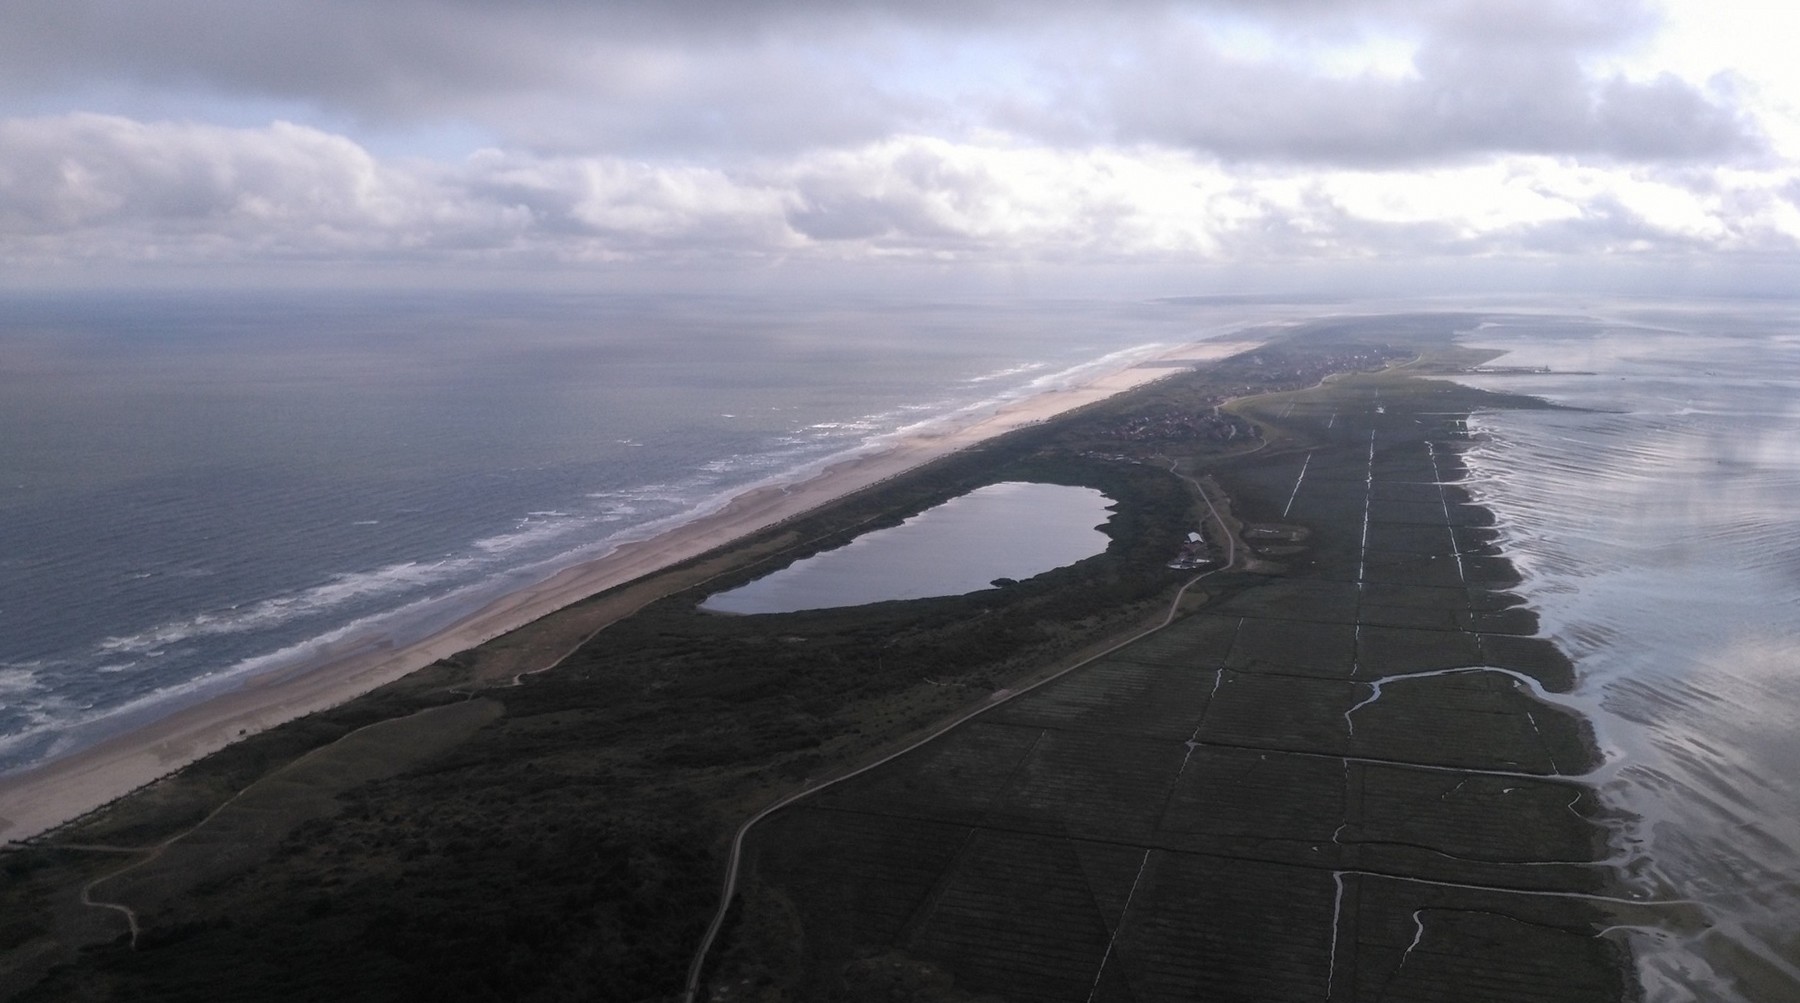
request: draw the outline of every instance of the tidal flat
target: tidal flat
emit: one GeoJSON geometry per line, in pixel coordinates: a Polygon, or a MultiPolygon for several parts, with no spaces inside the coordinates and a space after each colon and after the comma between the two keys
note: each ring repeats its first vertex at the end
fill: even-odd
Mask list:
{"type": "Polygon", "coordinates": [[[1540,638],[1482,510],[1457,489],[1462,420],[1474,408],[1541,406],[1428,378],[1478,360],[1447,345],[1461,318],[1421,316],[1321,322],[1265,347],[994,440],[559,613],[339,707],[253,737],[7,858],[5,949],[19,999],[676,999],[716,906],[729,845],[743,820],[785,796],[817,789],[747,832],[748,866],[700,986],[705,999],[1325,999],[1612,1000],[1626,994],[1623,949],[1597,932],[1610,923],[1609,821],[1581,777],[1597,759],[1580,714],[1556,699],[1571,683],[1568,659],[1540,638]],[[777,615],[714,617],[696,610],[704,597],[1001,479],[1088,486],[1119,502],[1105,553],[991,593],[777,615]],[[1166,566],[1199,524],[1232,563],[1202,579],[1166,566]],[[941,738],[841,784],[829,780],[905,747],[973,708],[986,710],[941,738]]]}

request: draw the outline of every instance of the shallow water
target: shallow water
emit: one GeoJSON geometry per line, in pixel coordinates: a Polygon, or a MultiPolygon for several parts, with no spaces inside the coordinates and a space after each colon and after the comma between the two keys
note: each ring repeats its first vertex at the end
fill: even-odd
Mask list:
{"type": "Polygon", "coordinates": [[[1543,616],[1544,628],[1576,661],[1581,694],[1597,706],[1594,723],[1609,760],[1597,779],[1607,801],[1630,816],[1622,833],[1627,879],[1647,899],[1699,902],[1699,911],[1670,908],[1626,931],[1651,1002],[1800,1000],[1800,624],[1800,318],[1784,308],[1622,310],[1602,319],[1511,318],[1465,336],[1465,343],[1511,350],[1493,364],[1590,371],[1594,374],[1472,378],[1479,385],[1534,394],[1593,411],[1513,411],[1480,415],[1470,423],[1478,441],[1468,455],[1473,489],[1500,519],[1504,547],[1524,574],[1526,594],[1543,616]]]}
{"type": "Polygon", "coordinates": [[[1021,581],[1105,551],[1109,538],[1097,528],[1109,518],[1110,499],[1095,489],[1050,484],[1005,482],[982,487],[932,508],[896,526],[867,533],[843,547],[810,557],[735,589],[710,596],[701,607],[712,612],[755,614],[854,606],[877,602],[964,594],[993,587],[993,580],[1007,578],[1021,581]]]}

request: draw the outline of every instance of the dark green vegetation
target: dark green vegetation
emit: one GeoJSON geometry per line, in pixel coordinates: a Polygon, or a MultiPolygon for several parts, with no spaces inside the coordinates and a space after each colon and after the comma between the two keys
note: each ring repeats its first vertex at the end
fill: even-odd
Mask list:
{"type": "Polygon", "coordinates": [[[1290,544],[1304,526],[1305,547],[1285,546],[1285,567],[1217,573],[1205,582],[1209,599],[1166,629],[980,716],[928,747],[785,808],[752,830],[738,931],[713,975],[714,999],[777,998],[1037,1001],[1228,1000],[1621,1000],[1624,959],[1595,933],[1607,918],[1590,897],[1608,890],[1607,844],[1592,791],[1572,779],[1596,764],[1581,718],[1532,694],[1571,687],[1571,666],[1548,642],[1532,638],[1537,619],[1506,590],[1517,578],[1493,545],[1489,514],[1459,489],[1463,415],[1478,407],[1529,405],[1394,371],[1345,377],[1313,391],[1257,397],[1234,407],[1280,447],[1208,462],[1165,448],[1185,469],[1205,465],[1258,537],[1290,544]]]}
{"type": "Polygon", "coordinates": [[[1505,589],[1510,573],[1456,488],[1456,414],[1515,402],[1395,374],[1360,376],[1304,392],[1328,372],[1373,368],[1442,339],[1458,317],[1334,324],[969,451],[661,576],[643,608],[607,594],[338,709],[254,737],[5,860],[0,969],[24,973],[63,961],[22,1000],[674,999],[715,903],[727,839],[759,805],[875,756],[1003,687],[1019,687],[1160,619],[1186,574],[1164,566],[1208,510],[1184,475],[1207,475],[1230,495],[1231,516],[1261,527],[1259,570],[1216,574],[1174,627],[991,712],[943,740],[776,816],[755,832],[761,853],[714,972],[733,998],[1085,999],[1099,973],[1101,998],[1396,998],[1524,999],[1553,980],[1561,999],[1615,999],[1618,969],[1580,902],[1491,889],[1599,890],[1592,796],[1563,779],[1590,757],[1577,720],[1529,697],[1510,674],[1468,673],[1394,681],[1362,708],[1376,677],[1461,665],[1504,666],[1562,689],[1570,671],[1505,589]],[[1107,553],[1034,579],[962,597],[745,618],[697,613],[700,598],[989,482],[1022,478],[1094,486],[1119,501],[1107,553]],[[536,649],[613,608],[631,609],[556,670],[504,685],[536,649]],[[141,927],[134,950],[124,912],[80,905],[81,886],[94,879],[93,899],[129,905],[141,927]],[[1234,410],[1212,413],[1227,398],[1274,391],[1234,410]],[[1308,471],[1291,513],[1281,516],[1302,463],[1308,471]]]}

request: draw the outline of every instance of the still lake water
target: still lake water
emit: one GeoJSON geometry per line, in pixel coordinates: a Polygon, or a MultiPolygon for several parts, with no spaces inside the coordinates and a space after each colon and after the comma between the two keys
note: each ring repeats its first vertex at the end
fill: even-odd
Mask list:
{"type": "Polygon", "coordinates": [[[755,614],[853,606],[877,602],[964,594],[990,588],[996,578],[1023,580],[1105,551],[1110,539],[1097,528],[1109,518],[1110,499],[1095,489],[1025,482],[1006,482],[982,487],[907,519],[900,525],[864,534],[845,546],[804,559],[743,586],[707,598],[701,608],[722,613],[755,614]]]}
{"type": "Polygon", "coordinates": [[[1508,376],[1470,380],[1480,385],[1534,394],[1591,411],[1505,412],[1478,416],[1470,460],[1474,493],[1499,517],[1505,550],[1519,566],[1545,631],[1572,656],[1609,762],[1595,778],[1606,800],[1632,816],[1622,835],[1622,864],[1634,889],[1648,898],[1697,902],[1698,910],[1669,909],[1664,921],[1628,932],[1650,1002],[1800,1000],[1800,314],[1790,305],[1645,309],[1640,305],[1589,318],[1509,318],[1467,334],[1464,343],[1510,350],[1493,364],[1590,371],[1593,375],[1508,376]]]}

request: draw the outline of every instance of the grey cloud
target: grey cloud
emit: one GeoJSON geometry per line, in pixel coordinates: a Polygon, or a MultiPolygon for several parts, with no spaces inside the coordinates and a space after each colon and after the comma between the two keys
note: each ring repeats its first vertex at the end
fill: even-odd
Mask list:
{"type": "Polygon", "coordinates": [[[15,4],[8,31],[0,34],[0,80],[14,91],[42,91],[98,79],[311,102],[373,116],[418,114],[459,107],[472,96],[523,91],[562,80],[562,46],[534,22],[475,7],[451,7],[408,0],[379,4],[279,0],[244,4],[205,0],[138,3],[109,0],[26,0],[15,4]]]}
{"type": "Polygon", "coordinates": [[[791,183],[796,199],[785,218],[797,233],[819,242],[862,241],[874,245],[940,249],[978,246],[970,219],[1001,194],[999,185],[984,172],[956,166],[924,150],[911,150],[897,156],[850,160],[838,158],[802,167],[791,183]]]}
{"type": "Polygon", "coordinates": [[[187,258],[303,254],[361,257],[426,256],[473,251],[578,259],[614,255],[778,251],[796,239],[782,217],[789,196],[709,169],[656,166],[613,159],[539,159],[488,152],[450,168],[427,164],[384,164],[348,139],[285,123],[252,130],[177,123],[141,123],[110,116],[76,115],[0,122],[0,255],[17,260],[46,257],[187,258]]]}
{"type": "Polygon", "coordinates": [[[879,84],[883,43],[843,11],[816,25],[798,25],[783,5],[496,3],[408,0],[369,4],[337,0],[270,0],[255,3],[185,0],[151,4],[74,0],[30,0],[9,32],[0,33],[0,93],[45,96],[97,80],[128,88],[164,89],[203,104],[208,95],[289,102],[378,129],[423,121],[470,121],[512,144],[544,152],[634,151],[651,155],[705,155],[869,140],[935,118],[934,103],[879,84]]]}
{"type": "Polygon", "coordinates": [[[857,145],[899,132],[927,130],[942,114],[941,103],[889,90],[813,52],[773,44],[754,48],[735,49],[701,58],[668,53],[658,60],[667,71],[659,80],[624,90],[616,100],[598,100],[588,89],[536,99],[514,113],[507,132],[515,143],[544,155],[631,151],[650,156],[683,157],[703,162],[761,153],[780,153],[815,147],[857,145]]]}
{"type": "Polygon", "coordinates": [[[858,260],[905,257],[964,262],[1057,261],[1316,261],[1416,255],[1666,253],[1743,248],[1792,254],[1797,241],[1783,227],[1783,201],[1797,198],[1786,176],[1749,186],[1690,168],[1584,173],[1561,190],[1586,189],[1577,219],[1511,225],[1458,215],[1401,221],[1366,218],[1333,198],[1331,180],[1309,170],[1245,172],[1232,178],[1204,165],[1136,162],[1116,153],[1097,162],[1047,149],[1003,150],[915,138],[721,168],[593,156],[544,157],[487,150],[455,165],[382,161],[346,138],[295,124],[246,129],[77,115],[0,122],[0,259],[11,261],[276,261],[296,258],[477,264],[491,262],[689,262],[697,260],[858,260]],[[1141,171],[1163,184],[1205,187],[1208,199],[1177,210],[1123,180],[1141,171]],[[1674,206],[1661,223],[1631,206],[1674,206]],[[1607,190],[1613,180],[1634,202],[1607,190]]]}
{"type": "Polygon", "coordinates": [[[276,125],[258,143],[232,131],[199,126],[153,127],[114,118],[80,115],[61,119],[0,122],[0,220],[12,232],[101,226],[141,219],[202,222],[237,215],[306,209],[314,213],[360,217],[369,208],[378,167],[361,149],[341,138],[294,126],[276,125]]]}
{"type": "Polygon", "coordinates": [[[622,153],[715,162],[740,155],[850,145],[902,134],[962,135],[990,126],[1069,144],[1123,141],[1175,145],[1230,159],[1386,164],[1515,151],[1638,159],[1732,156],[1755,150],[1760,139],[1728,102],[1673,79],[1645,82],[1592,79],[1582,59],[1638,36],[1655,23],[1649,0],[1448,0],[1156,0],[1103,4],[1080,0],[612,0],[390,0],[377,4],[339,0],[161,0],[16,0],[0,45],[0,88],[42,99],[90,81],[289,101],[371,126],[422,121],[472,122],[506,143],[543,154],[622,153]],[[1303,66],[1233,57],[1190,29],[1224,12],[1287,38],[1348,38],[1381,31],[1422,39],[1416,79],[1337,80],[1303,66]],[[996,52],[1032,78],[1064,82],[1050,98],[1007,87],[943,83],[936,73],[964,49],[996,52]]]}
{"type": "Polygon", "coordinates": [[[1762,137],[1742,114],[1687,83],[1667,75],[1647,82],[1587,76],[1579,48],[1527,43],[1515,35],[1479,42],[1453,35],[1429,38],[1415,55],[1413,75],[1397,78],[1368,74],[1350,79],[1333,79],[1276,63],[1246,61],[1219,50],[1197,32],[1165,38],[1135,69],[1067,102],[1072,106],[1102,107],[1086,117],[1113,125],[1108,138],[1179,145],[1233,160],[1311,161],[1382,166],[1500,153],[1527,153],[1636,160],[1748,157],[1763,149],[1762,137]]]}
{"type": "MultiPolygon", "coordinates": [[[[1688,254],[1710,250],[1705,241],[1688,234],[1655,225],[1613,195],[1601,195],[1588,202],[1577,217],[1530,222],[1475,231],[1452,220],[1391,221],[1362,218],[1316,188],[1303,194],[1299,205],[1266,205],[1262,213],[1223,234],[1224,256],[1233,261],[1292,262],[1329,260],[1404,261],[1426,258],[1478,259],[1591,259],[1615,255],[1622,261],[1634,256],[1688,254]]],[[[1795,245],[1790,241],[1764,241],[1762,249],[1792,252],[1795,245]]]]}
{"type": "Polygon", "coordinates": [[[1582,215],[1569,219],[1542,223],[1492,235],[1483,242],[1489,253],[1526,253],[1564,256],[1645,253],[1664,254],[1702,252],[1710,249],[1715,242],[1657,226],[1615,197],[1601,196],[1584,205],[1582,215]]]}
{"type": "Polygon", "coordinates": [[[516,208],[456,198],[431,171],[405,171],[381,164],[354,142],[313,129],[282,123],[255,131],[176,123],[140,123],[108,116],[75,115],[0,122],[0,254],[10,259],[198,260],[341,254],[353,257],[415,252],[439,243],[463,247],[499,244],[523,222],[516,208]]]}
{"type": "Polygon", "coordinates": [[[578,158],[536,159],[484,154],[465,166],[458,194],[479,205],[527,212],[529,236],[553,244],[557,238],[576,238],[575,249],[624,254],[639,252],[737,253],[747,251],[779,251],[793,240],[783,218],[787,194],[753,179],[740,179],[715,170],[690,167],[659,167],[610,159],[578,158]]]}
{"type": "Polygon", "coordinates": [[[1658,15],[1654,7],[1639,0],[1452,0],[1420,6],[1420,17],[1438,37],[1490,47],[1560,48],[1595,49],[1646,34],[1656,26],[1658,15]]]}
{"type": "Polygon", "coordinates": [[[1666,75],[1645,83],[1631,83],[1616,79],[1607,82],[1596,95],[1592,125],[1602,149],[1628,159],[1703,158],[1724,154],[1761,152],[1764,145],[1759,135],[1740,116],[1711,101],[1695,88],[1673,77],[1666,75]]]}

